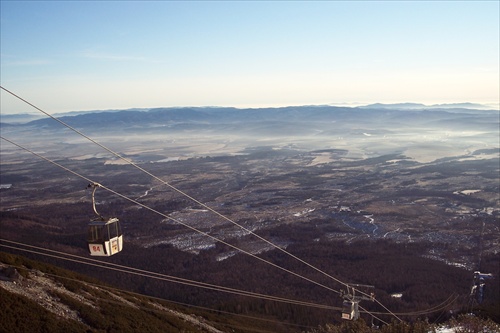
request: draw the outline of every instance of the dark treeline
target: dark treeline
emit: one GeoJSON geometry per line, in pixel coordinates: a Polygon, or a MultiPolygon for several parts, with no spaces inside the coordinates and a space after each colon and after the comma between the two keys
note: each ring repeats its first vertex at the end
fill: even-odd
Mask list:
{"type": "MultiPolygon", "coordinates": [[[[439,311],[418,316],[399,316],[408,321],[422,320],[439,321],[447,319],[450,311],[470,311],[468,296],[474,274],[470,271],[423,257],[429,248],[446,245],[418,243],[399,244],[384,240],[362,240],[350,243],[324,239],[313,224],[297,224],[260,231],[263,237],[270,239],[279,235],[294,242],[286,250],[343,282],[374,285],[377,299],[395,313],[406,313],[429,309],[459,294],[457,301],[439,311]],[[403,293],[401,298],[391,297],[390,293],[403,293]]],[[[238,254],[220,262],[216,260],[217,255],[232,250],[226,246],[219,244],[196,255],[180,251],[168,245],[163,245],[146,248],[142,247],[139,240],[130,241],[126,240],[124,250],[118,255],[102,260],[150,271],[243,290],[338,307],[343,303],[338,294],[304,280],[243,254],[238,254]]],[[[24,253],[19,253],[41,261],[52,263],[96,278],[121,288],[170,300],[208,307],[233,313],[260,316],[307,326],[315,326],[340,321],[340,311],[328,311],[315,308],[261,300],[162,281],[24,253]]],[[[38,214],[7,212],[2,212],[2,237],[65,252],[87,256],[85,245],[85,226],[89,214],[87,205],[64,205],[49,218],[41,219],[38,214]],[[55,223],[52,219],[67,219],[65,224],[55,223]]],[[[264,259],[338,291],[343,288],[341,284],[317,272],[280,251],[272,250],[259,255],[264,259]]],[[[497,283],[488,283],[483,305],[472,304],[478,313],[498,321],[500,291],[497,283]]],[[[484,272],[490,272],[498,276],[499,255],[484,255],[481,265],[484,272]]],[[[363,301],[362,306],[370,311],[387,312],[375,303],[363,301]]],[[[151,224],[158,228],[173,228],[167,224],[151,224]]],[[[395,319],[388,315],[381,315],[382,320],[389,321],[395,319]]],[[[370,316],[362,313],[362,318],[369,322],[370,316]]],[[[120,208],[110,205],[112,210],[120,208]]]]}

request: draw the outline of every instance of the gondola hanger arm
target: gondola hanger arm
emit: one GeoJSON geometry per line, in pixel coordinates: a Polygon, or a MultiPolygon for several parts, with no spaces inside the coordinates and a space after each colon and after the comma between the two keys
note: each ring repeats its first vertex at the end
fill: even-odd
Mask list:
{"type": "Polygon", "coordinates": [[[95,196],[95,192],[98,187],[103,187],[98,183],[91,183],[86,187],[88,188],[92,188],[92,199],[93,209],[96,215],[102,220],[104,220],[104,217],[100,214],[97,212],[96,205],[95,196]]]}

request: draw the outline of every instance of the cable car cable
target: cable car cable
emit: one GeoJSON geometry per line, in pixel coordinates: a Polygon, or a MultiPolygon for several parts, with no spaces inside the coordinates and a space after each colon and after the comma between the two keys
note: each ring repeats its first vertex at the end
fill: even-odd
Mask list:
{"type": "MultiPolygon", "coordinates": [[[[235,294],[242,296],[261,298],[265,300],[281,302],[295,305],[299,305],[330,310],[340,310],[340,308],[302,301],[295,300],[246,291],[187,279],[149,271],[135,268],[128,266],[116,264],[108,262],[103,262],[98,260],[62,252],[45,248],[5,239],[0,239],[0,241],[30,248],[37,249],[35,250],[30,250],[19,247],[1,244],[0,245],[9,248],[64,260],[98,267],[142,276],[191,286],[223,292],[235,294]],[[58,254],[56,255],[51,255],[36,250],[40,250],[58,254]],[[63,256],[77,258],[74,260],[63,256]],[[107,266],[112,266],[117,268],[109,267],[107,266]],[[97,263],[92,264],[88,262],[97,263]]],[[[451,295],[448,299],[435,307],[424,310],[405,313],[396,313],[399,315],[413,316],[431,313],[441,311],[456,300],[460,296],[456,295],[454,299],[448,302],[453,295],[451,295]]],[[[386,324],[389,324],[374,315],[390,315],[392,313],[369,311],[360,306],[362,313],[366,313],[386,324]]]]}
{"type": "MultiPolygon", "coordinates": [[[[153,212],[195,231],[233,248],[268,264],[279,269],[322,287],[339,294],[340,292],[315,281],[282,267],[262,258],[257,256],[254,254],[239,248],[231,244],[217,238],[205,232],[195,228],[175,219],[139,202],[113,190],[99,183],[100,187],[116,195],[153,212]]],[[[93,184],[99,184],[94,181],[64,166],[41,155],[35,152],[0,135],[0,138],[44,160],[93,184]]],[[[403,322],[399,317],[389,310],[379,302],[390,315],[392,315],[400,321],[403,322]]],[[[370,312],[364,309],[366,313],[370,314],[370,312]]],[[[380,319],[372,315],[376,319],[380,319]]]]}
{"type": "MultiPolygon", "coordinates": [[[[214,312],[221,313],[268,322],[274,323],[282,325],[293,326],[307,328],[313,328],[313,327],[297,324],[283,322],[251,316],[234,313],[231,312],[204,307],[164,299],[157,297],[126,291],[106,286],[102,288],[105,288],[135,295],[139,295],[143,297],[147,297],[194,308],[198,308],[214,312]]],[[[315,306],[314,303],[307,303],[295,302],[292,300],[287,301],[286,299],[282,300],[272,298],[262,297],[267,295],[262,295],[252,296],[248,294],[240,294],[242,296],[262,298],[264,300],[286,303],[293,305],[309,306],[327,310],[339,310],[340,308],[333,307],[315,306]]],[[[2,246],[13,249],[52,257],[58,259],[67,260],[80,263],[77,261],[66,258],[50,255],[35,251],[28,250],[11,246],[0,244],[2,246]]],[[[118,270],[109,267],[94,265],[88,263],[80,262],[81,264],[85,264],[113,270],[118,270]]],[[[170,281],[167,279],[159,279],[161,280],[188,285],[190,284],[177,281],[170,281]]],[[[157,311],[161,312],[160,310],[156,310],[149,308],[144,308],[145,310],[152,311],[157,311]]],[[[44,273],[44,274],[57,277],[59,276],[52,274],[44,273]]],[[[234,327],[234,325],[226,324],[226,326],[234,327]]],[[[58,277],[65,279],[73,280],[65,277],[58,277]]],[[[95,284],[84,282],[89,285],[95,285],[95,284]]],[[[150,276],[148,277],[158,279],[157,277],[150,276]]],[[[108,302],[114,302],[109,300],[104,300],[108,302]]],[[[118,305],[122,303],[116,301],[118,305]]],[[[200,288],[205,288],[200,286],[196,286],[200,288]]],[[[136,274],[130,272],[125,273],[136,274]]],[[[83,282],[80,280],[75,280],[76,281],[83,282]]],[[[216,291],[224,291],[213,289],[216,291]]],[[[209,287],[204,289],[210,289],[209,287]]]]}
{"type": "MultiPolygon", "coordinates": [[[[186,227],[192,230],[202,234],[214,240],[250,256],[279,269],[305,280],[312,283],[339,294],[340,292],[322,284],[301,275],[278,265],[256,255],[240,248],[225,241],[219,239],[209,234],[194,227],[188,225],[169,216],[124,195],[113,190],[99,183],[100,187],[112,193],[133,203],[173,221],[186,227]]],[[[45,160],[50,163],[63,169],[83,179],[92,183],[96,183],[96,182],[62,165],[43,156],[0,135],[0,138],[32,154],[45,160]]]]}
{"type": "MultiPolygon", "coordinates": [[[[60,120],[19,96],[8,90],[2,86],[0,86],[3,90],[39,111],[95,144],[122,160],[130,164],[136,168],[152,177],[177,192],[183,195],[196,203],[209,210],[220,217],[237,226],[261,240],[307,266],[330,278],[336,282],[345,286],[348,286],[348,284],[334,277],[282,248],[261,236],[248,229],[210,207],[184,192],[146,170],[107,147],[103,145],[71,126],[60,120]]],[[[181,223],[189,228],[226,244],[228,244],[206,233],[200,231],[185,224],[181,223]]],[[[230,246],[242,252],[258,258],[260,258],[246,251],[230,246]]],[[[376,302],[389,312],[391,312],[388,308],[383,305],[380,301],[376,300],[376,302]]],[[[321,285],[328,289],[337,293],[339,292],[323,285],[321,285]]],[[[280,267],[280,269],[284,269],[279,266],[267,261],[265,261],[276,267],[280,267]]],[[[285,269],[287,272],[297,275],[296,273],[285,269]]],[[[306,279],[318,285],[318,283],[307,278],[306,279]]],[[[363,291],[358,290],[359,293],[367,295],[363,291]]],[[[393,316],[400,321],[403,321],[395,315],[393,316]]],[[[166,218],[173,219],[163,214],[166,218]]]]}
{"type": "MultiPolygon", "coordinates": [[[[197,309],[240,317],[250,319],[273,323],[282,325],[306,328],[312,329],[316,329],[317,327],[303,325],[284,322],[236,313],[202,306],[195,305],[187,303],[170,300],[154,296],[143,294],[101,284],[88,282],[51,273],[43,272],[44,276],[48,276],[60,279],[77,282],[90,286],[107,290],[109,292],[114,292],[139,297],[143,297],[152,300],[160,301],[191,308],[197,309]]],[[[150,308],[142,306],[136,306],[139,308],[152,312],[163,313],[163,310],[150,308]]],[[[23,267],[3,263],[7,266],[20,270],[30,271],[32,270],[25,267],[23,267]]],[[[118,304],[123,304],[118,301],[106,300],[100,299],[103,301],[118,304]]],[[[224,326],[236,327],[228,323],[224,326]]],[[[169,308],[167,308],[168,310],[177,311],[169,308]]],[[[165,307],[165,305],[161,304],[159,305],[165,307]]]]}
{"type": "Polygon", "coordinates": [[[0,85],[0,88],[32,107],[71,130],[122,160],[155,179],[175,191],[184,196],[203,207],[209,210],[213,213],[245,231],[261,240],[295,259],[309,267],[332,279],[334,281],[347,287],[348,284],[334,277],[320,269],[308,263],[302,259],[296,256],[247,228],[241,225],[191,196],[141,167],[132,161],[122,156],[116,152],[93,139],[45,111],[0,85]]]}
{"type": "MultiPolygon", "coordinates": [[[[206,289],[250,297],[259,298],[266,300],[311,307],[329,310],[341,310],[341,308],[274,296],[251,292],[233,288],[225,287],[198,281],[181,278],[160,273],[153,272],[132,267],[98,260],[32,245],[24,243],[0,238],[0,246],[17,250],[54,258],[78,263],[121,272],[162,280],[169,282],[182,284],[206,289]],[[26,249],[18,246],[22,246],[35,249],[33,250],[26,249]],[[14,245],[1,244],[1,242],[9,243],[14,245]],[[54,255],[46,253],[40,251],[54,253],[54,255]],[[67,258],[72,257],[77,259],[67,258]]],[[[397,315],[414,316],[436,312],[443,310],[455,301],[460,296],[456,294],[452,294],[443,302],[429,309],[404,313],[396,313],[397,315]],[[451,301],[448,300],[455,296],[451,301]]],[[[385,312],[368,311],[360,306],[362,313],[366,313],[386,324],[388,323],[373,315],[392,315],[391,313],[385,312]]],[[[118,289],[116,288],[106,287],[112,289],[118,289]]]]}
{"type": "Polygon", "coordinates": [[[216,285],[168,275],[149,271],[103,261],[71,254],[13,241],[4,239],[0,239],[1,242],[13,244],[18,246],[7,245],[0,243],[0,246],[13,249],[59,259],[111,270],[150,278],[170,282],[211,290],[244,296],[279,302],[328,310],[339,310],[340,308],[308,302],[257,293],[226,287],[216,285]],[[31,249],[23,248],[19,246],[23,246],[31,249]],[[50,253],[40,252],[45,251],[50,253]]]}
{"type": "MultiPolygon", "coordinates": [[[[110,149],[57,118],[39,108],[33,104],[19,96],[8,90],[2,86],[0,86],[3,90],[27,104],[68,128],[122,160],[126,162],[164,184],[173,190],[183,195],[196,203],[209,210],[218,216],[237,226],[280,251],[309,267],[326,276],[338,283],[348,287],[348,284],[338,279],[300,258],[294,255],[270,241],[248,229],[210,207],[158,177],[138,165],[132,161],[127,159],[110,149]]],[[[222,242],[222,241],[194,228],[189,227],[191,229],[222,242]]],[[[383,305],[380,301],[376,300],[376,302],[389,312],[391,312],[388,308],[383,305]]],[[[249,254],[249,253],[240,249],[235,248],[244,253],[249,254]]],[[[358,290],[359,293],[370,296],[359,290],[358,290]]],[[[286,270],[290,273],[297,275],[296,273],[286,270]]],[[[396,319],[403,321],[395,315],[394,315],[396,319]]],[[[276,267],[281,267],[277,265],[271,264],[276,267]]],[[[325,286],[328,289],[334,291],[334,290],[325,286]]]]}

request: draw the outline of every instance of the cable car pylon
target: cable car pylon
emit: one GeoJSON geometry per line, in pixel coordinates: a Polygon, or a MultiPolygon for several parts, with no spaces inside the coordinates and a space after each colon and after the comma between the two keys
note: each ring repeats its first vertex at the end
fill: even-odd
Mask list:
{"type": "Polygon", "coordinates": [[[98,217],[94,219],[91,219],[88,225],[88,235],[87,240],[89,252],[91,256],[110,256],[120,252],[123,248],[123,235],[121,229],[120,223],[118,218],[114,217],[107,219],[97,212],[96,205],[95,192],[98,187],[102,186],[97,183],[92,183],[87,186],[87,188],[92,188],[92,203],[94,212],[98,217]]]}

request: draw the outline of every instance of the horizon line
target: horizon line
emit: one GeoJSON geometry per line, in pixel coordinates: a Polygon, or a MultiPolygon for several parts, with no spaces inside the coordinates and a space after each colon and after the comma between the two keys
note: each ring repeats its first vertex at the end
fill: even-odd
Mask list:
{"type": "MultiPolygon", "coordinates": [[[[274,109],[292,107],[346,107],[353,108],[373,106],[386,106],[409,105],[407,106],[415,105],[414,109],[418,110],[420,106],[424,108],[438,108],[441,106],[447,108],[455,106],[460,109],[459,105],[469,104],[482,107],[481,110],[500,110],[500,103],[455,102],[447,103],[441,103],[427,104],[416,102],[392,102],[388,103],[378,102],[371,103],[353,102],[340,102],[340,103],[306,104],[284,104],[276,105],[246,106],[242,105],[238,106],[210,105],[185,105],[142,107],[116,108],[92,109],[86,109],[54,112],[53,114],[59,114],[84,112],[108,112],[134,110],[148,111],[154,109],[167,108],[165,109],[196,108],[222,108],[245,109],[274,109]]],[[[35,115],[39,113],[35,111],[31,112],[16,112],[10,113],[2,110],[0,115],[8,116],[17,115],[35,115]]]]}

